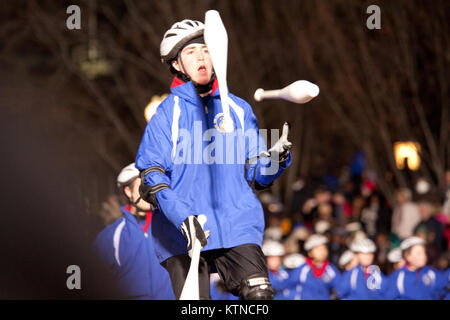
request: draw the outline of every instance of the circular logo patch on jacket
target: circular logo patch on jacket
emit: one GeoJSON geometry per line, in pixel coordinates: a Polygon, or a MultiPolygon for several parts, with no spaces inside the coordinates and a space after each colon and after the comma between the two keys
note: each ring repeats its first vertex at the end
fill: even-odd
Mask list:
{"type": "MultiPolygon", "coordinates": [[[[225,118],[224,113],[219,113],[215,116],[214,121],[214,126],[218,131],[223,133],[227,133],[226,129],[225,128],[225,118]]],[[[232,130],[230,132],[235,129],[232,121],[231,122],[231,126],[232,130]]]]}
{"type": "Polygon", "coordinates": [[[431,280],[429,276],[428,275],[424,275],[422,279],[424,284],[427,286],[429,286],[431,284],[431,280]]]}

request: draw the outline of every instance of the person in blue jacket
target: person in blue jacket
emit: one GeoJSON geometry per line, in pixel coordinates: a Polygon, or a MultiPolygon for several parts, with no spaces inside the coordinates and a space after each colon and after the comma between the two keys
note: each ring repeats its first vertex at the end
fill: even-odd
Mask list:
{"type": "Polygon", "coordinates": [[[225,284],[226,290],[243,299],[273,299],[273,291],[268,279],[267,268],[261,248],[264,228],[263,208],[254,191],[266,188],[291,164],[290,143],[287,139],[289,127],[287,123],[283,126],[283,136],[267,151],[263,135],[259,131],[257,121],[250,105],[242,99],[228,92],[229,118],[224,113],[217,81],[208,50],[203,38],[204,23],[186,19],[173,25],[164,35],[160,48],[161,58],[175,75],[169,96],[159,105],[152,110],[136,156],[136,166],[140,170],[143,183],[140,189],[142,197],[157,208],[153,218],[152,233],[155,239],[155,248],[159,261],[169,272],[176,297],[179,298],[188,272],[194,241],[199,240],[203,248],[200,260],[199,274],[201,299],[209,299],[209,272],[218,272],[225,284]],[[208,218],[203,230],[197,219],[200,213],[208,218]],[[204,230],[210,231],[208,241],[204,230]]]}
{"type": "Polygon", "coordinates": [[[306,259],[306,263],[291,272],[290,278],[301,285],[301,291],[300,300],[330,300],[332,297],[334,288],[338,285],[340,277],[340,273],[338,269],[328,261],[328,251],[327,244],[328,240],[325,236],[318,234],[313,234],[305,241],[304,248],[308,255],[306,259]]]}
{"type": "Polygon", "coordinates": [[[403,267],[395,271],[389,279],[389,284],[385,293],[385,299],[392,300],[434,300],[441,299],[447,280],[442,273],[427,265],[427,259],[424,240],[419,237],[414,236],[404,239],[400,245],[405,263],[403,267]]]}
{"type": "Polygon", "coordinates": [[[367,238],[360,238],[353,241],[350,246],[350,250],[353,251],[357,258],[358,265],[351,269],[346,271],[342,276],[337,287],[337,295],[340,300],[378,300],[383,299],[383,293],[386,283],[385,277],[378,266],[372,264],[376,247],[373,241],[367,238]]]}
{"type": "Polygon", "coordinates": [[[292,253],[287,255],[283,259],[283,263],[284,269],[288,274],[288,279],[285,285],[286,288],[282,290],[282,299],[287,300],[300,300],[301,298],[302,284],[298,281],[298,277],[292,277],[291,275],[296,273],[298,268],[302,267],[306,262],[306,257],[299,253],[292,253]]]}
{"type": "Polygon", "coordinates": [[[289,274],[287,270],[286,271],[282,264],[282,259],[285,253],[284,246],[280,242],[272,240],[266,240],[263,242],[262,249],[265,256],[268,268],[268,273],[270,282],[275,292],[274,300],[287,300],[289,297],[288,293],[290,285],[288,279],[289,281],[289,274]]]}
{"type": "Polygon", "coordinates": [[[152,222],[151,205],[141,199],[139,193],[140,180],[138,171],[133,162],[124,168],[120,173],[117,179],[118,186],[130,202],[121,208],[124,216],[109,225],[100,232],[95,240],[94,247],[97,255],[104,264],[111,269],[124,299],[169,300],[175,299],[168,272],[160,265],[154,250],[154,241],[149,229],[152,222]]]}

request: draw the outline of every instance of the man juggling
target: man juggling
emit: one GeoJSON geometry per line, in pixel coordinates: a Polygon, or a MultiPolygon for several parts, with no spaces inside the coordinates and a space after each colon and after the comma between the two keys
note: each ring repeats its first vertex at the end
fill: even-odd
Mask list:
{"type": "Polygon", "coordinates": [[[264,227],[264,216],[262,206],[254,192],[269,187],[291,163],[290,143],[287,139],[289,127],[286,123],[280,140],[268,151],[251,107],[246,101],[228,92],[229,117],[232,123],[232,132],[224,128],[225,116],[220,97],[220,91],[209,52],[203,37],[204,23],[192,20],[184,20],[174,24],[165,34],[161,43],[160,51],[162,62],[167,63],[174,76],[170,95],[154,110],[143,135],[136,159],[136,166],[141,172],[142,183],[140,189],[141,197],[156,207],[152,224],[152,233],[155,240],[155,250],[161,264],[169,272],[175,296],[179,299],[188,272],[194,241],[200,241],[203,247],[199,265],[200,299],[209,299],[209,273],[218,272],[227,290],[242,299],[273,299],[274,292],[269,281],[264,255],[261,249],[264,227]],[[197,215],[205,215],[207,219],[204,231],[197,219],[197,215]]]}

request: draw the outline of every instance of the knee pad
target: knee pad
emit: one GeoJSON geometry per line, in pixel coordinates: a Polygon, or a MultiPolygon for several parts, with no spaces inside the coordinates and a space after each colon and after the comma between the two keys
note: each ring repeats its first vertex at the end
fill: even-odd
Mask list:
{"type": "Polygon", "coordinates": [[[273,300],[274,296],[274,291],[267,276],[262,274],[255,274],[243,280],[241,286],[239,296],[241,300],[273,300]]]}

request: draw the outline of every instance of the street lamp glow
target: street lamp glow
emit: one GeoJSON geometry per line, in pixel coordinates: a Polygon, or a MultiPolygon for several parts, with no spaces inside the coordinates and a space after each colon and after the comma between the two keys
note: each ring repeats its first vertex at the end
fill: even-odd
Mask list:
{"type": "Polygon", "coordinates": [[[162,101],[168,96],[168,94],[164,94],[160,96],[158,95],[154,95],[151,100],[146,107],[144,113],[145,118],[147,122],[148,122],[155,113],[157,108],[162,101]]]}
{"type": "Polygon", "coordinates": [[[394,152],[396,164],[397,168],[401,170],[405,169],[405,159],[407,159],[407,165],[410,170],[415,171],[419,169],[420,165],[420,158],[419,154],[420,150],[420,145],[416,142],[406,141],[408,142],[398,142],[394,143],[394,152]]]}

